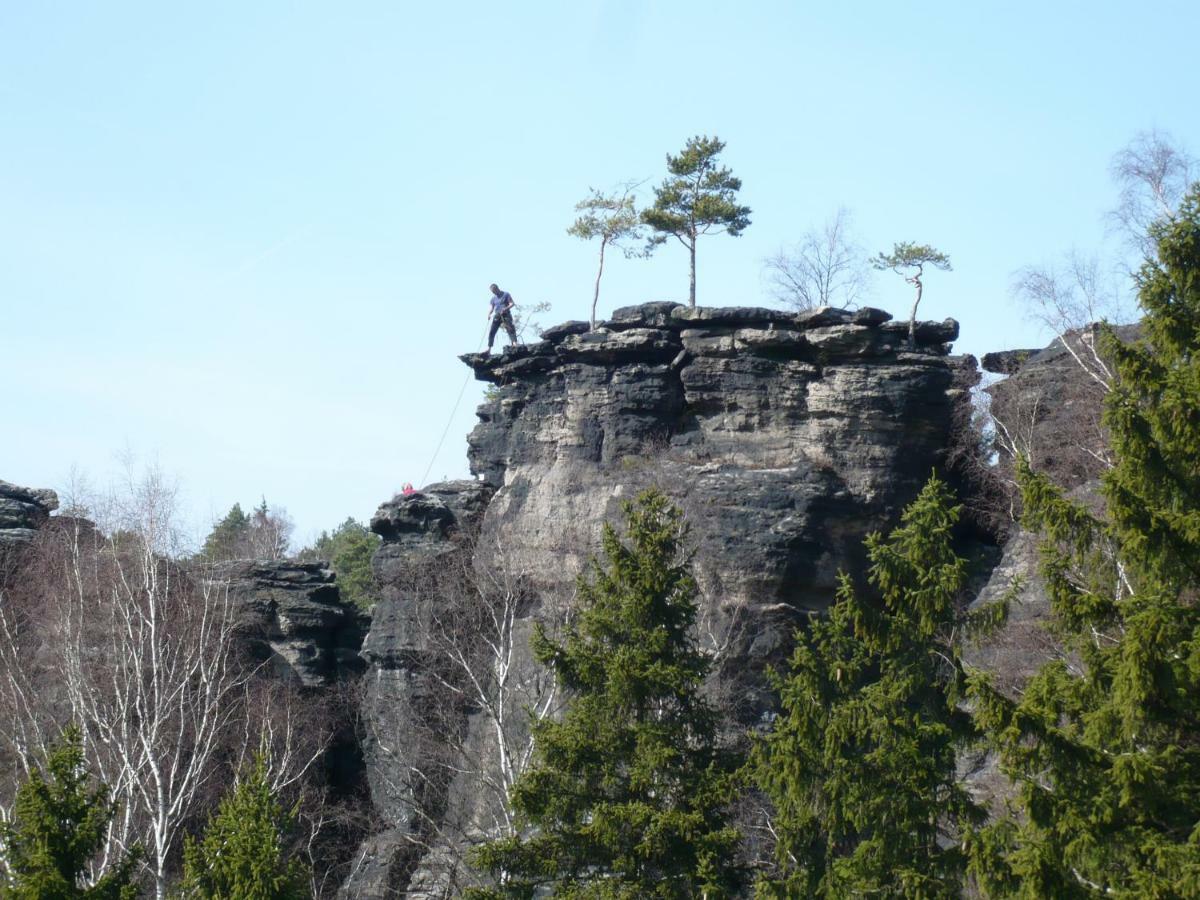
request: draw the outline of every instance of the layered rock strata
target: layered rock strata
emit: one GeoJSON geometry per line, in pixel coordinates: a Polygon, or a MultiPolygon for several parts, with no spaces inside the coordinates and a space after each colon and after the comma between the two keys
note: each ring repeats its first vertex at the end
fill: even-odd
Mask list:
{"type": "MultiPolygon", "coordinates": [[[[455,833],[485,821],[475,781],[440,764],[438,746],[421,746],[422,737],[441,728],[442,740],[488,755],[488,729],[480,709],[446,702],[432,628],[449,600],[431,573],[449,570],[470,554],[474,568],[535,582],[537,598],[522,614],[531,621],[569,602],[573,579],[597,546],[602,523],[619,519],[621,501],[654,484],[667,491],[689,516],[700,588],[702,641],[719,656],[732,709],[748,724],[771,705],[761,670],[786,652],[795,623],[830,603],[838,570],[859,571],[864,535],[891,523],[947,454],[956,414],[976,376],[974,359],[949,356],[957,323],[920,323],[910,348],[906,326],[880,310],[788,312],[747,307],[690,309],[671,302],[623,308],[595,330],[578,321],[545,330],[541,342],[461,359],[491,388],[468,442],[471,467],[478,480],[435,485],[383,505],[371,525],[385,540],[373,563],[385,590],[362,651],[367,661],[364,753],[376,807],[387,828],[363,846],[344,896],[453,896],[446,874],[455,833]]],[[[525,642],[518,639],[517,673],[534,667],[525,642]]]]}
{"type": "Polygon", "coordinates": [[[47,519],[52,511],[58,508],[58,498],[54,491],[43,489],[34,489],[22,487],[0,480],[0,556],[11,548],[27,544],[32,538],[35,532],[47,519]]]}
{"type": "Polygon", "coordinates": [[[291,561],[240,560],[219,566],[218,575],[229,587],[229,596],[238,611],[240,632],[253,657],[272,666],[281,677],[293,679],[306,688],[324,687],[344,676],[357,674],[363,667],[359,653],[368,621],[359,611],[341,599],[334,574],[324,562],[303,563],[291,561]]]}
{"type": "Polygon", "coordinates": [[[414,872],[425,856],[437,850],[451,787],[446,748],[468,729],[469,711],[446,697],[445,682],[455,674],[447,671],[435,624],[450,598],[436,586],[457,566],[465,565],[464,553],[493,492],[488,485],[470,480],[434,484],[412,495],[399,495],[381,506],[371,521],[371,529],[384,539],[371,564],[382,590],[362,652],[368,667],[361,697],[362,749],[373,805],[385,828],[361,845],[339,896],[346,898],[386,898],[400,896],[452,896],[443,892],[412,893],[413,882],[434,876],[414,872]]]}
{"type": "Polygon", "coordinates": [[[577,322],[547,330],[540,343],[507,348],[500,356],[463,355],[478,378],[494,385],[468,441],[471,470],[497,491],[483,518],[483,533],[505,536],[501,544],[520,567],[551,585],[568,583],[597,545],[600,524],[618,518],[620,501],[655,483],[684,508],[694,531],[697,572],[714,621],[735,618],[755,623],[742,651],[762,656],[785,641],[797,614],[823,609],[830,600],[838,569],[857,570],[864,535],[891,522],[947,454],[955,411],[974,377],[974,359],[948,356],[958,323],[918,323],[915,347],[908,347],[907,325],[874,308],[851,312],[827,308],[801,313],[755,308],[690,308],[667,302],[619,309],[594,332],[577,322]]]}

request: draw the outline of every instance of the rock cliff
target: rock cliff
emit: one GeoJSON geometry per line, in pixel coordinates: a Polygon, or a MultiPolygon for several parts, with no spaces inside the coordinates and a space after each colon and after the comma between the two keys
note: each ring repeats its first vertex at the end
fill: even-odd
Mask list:
{"type": "MultiPolygon", "coordinates": [[[[666,302],[619,309],[595,330],[577,321],[546,330],[540,342],[462,359],[490,388],[468,443],[474,481],[435,485],[382,506],[371,527],[385,539],[374,564],[385,589],[366,640],[365,755],[377,809],[389,828],[362,847],[357,869],[342,890],[346,897],[441,896],[453,893],[454,845],[487,825],[478,784],[414,743],[423,723],[436,723],[448,741],[488,754],[488,710],[446,700],[443,648],[432,646],[430,628],[446,598],[414,574],[466,554],[481,571],[511,575],[535,585],[535,600],[522,610],[522,619],[547,618],[598,544],[601,524],[618,518],[620,502],[653,483],[669,493],[691,522],[705,642],[718,653],[731,709],[747,725],[770,706],[762,669],[786,652],[794,625],[830,602],[838,570],[859,571],[865,534],[890,524],[935,468],[946,460],[956,418],[977,375],[973,358],[948,355],[958,323],[921,323],[910,348],[906,326],[880,310],[819,310],[798,314],[758,308],[689,308],[666,302]]],[[[526,673],[532,666],[524,644],[512,670],[526,673]]]]}
{"type": "Polygon", "coordinates": [[[597,545],[601,523],[619,518],[619,503],[652,483],[666,490],[687,514],[696,544],[696,573],[710,605],[705,616],[720,643],[732,638],[746,682],[744,718],[758,714],[762,664],[787,640],[798,616],[827,606],[839,569],[861,570],[861,543],[866,534],[891,522],[947,454],[956,408],[975,378],[974,359],[948,356],[958,323],[920,323],[915,348],[907,348],[907,325],[874,308],[850,312],[826,308],[800,314],[757,308],[699,308],[654,303],[620,309],[595,332],[578,322],[547,330],[544,341],[491,356],[464,355],[477,377],[494,385],[468,443],[472,470],[496,491],[483,516],[482,530],[506,555],[505,563],[544,581],[547,590],[566,588],[597,545]]]}
{"type": "Polygon", "coordinates": [[[58,507],[58,497],[52,490],[23,488],[0,479],[0,556],[12,548],[26,544],[31,540],[36,529],[46,521],[50,513],[58,507]]]}
{"type": "Polygon", "coordinates": [[[306,688],[329,686],[340,678],[357,674],[363,668],[360,650],[369,619],[341,600],[334,575],[324,562],[302,563],[285,561],[236,561],[219,566],[216,573],[222,582],[228,584],[229,596],[238,611],[241,634],[252,657],[271,666],[280,677],[293,679],[306,688]]]}

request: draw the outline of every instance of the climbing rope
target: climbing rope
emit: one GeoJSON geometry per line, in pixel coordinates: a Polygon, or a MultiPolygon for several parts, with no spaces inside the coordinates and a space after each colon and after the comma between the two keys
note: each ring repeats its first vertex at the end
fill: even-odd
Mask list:
{"type": "MultiPolygon", "coordinates": [[[[469,372],[464,380],[443,431],[427,467],[419,483],[420,488],[425,487],[430,472],[438,456],[451,427],[467,386],[473,376],[474,372],[469,372]]],[[[482,348],[491,320],[483,331],[475,352],[479,353],[482,348]]]]}

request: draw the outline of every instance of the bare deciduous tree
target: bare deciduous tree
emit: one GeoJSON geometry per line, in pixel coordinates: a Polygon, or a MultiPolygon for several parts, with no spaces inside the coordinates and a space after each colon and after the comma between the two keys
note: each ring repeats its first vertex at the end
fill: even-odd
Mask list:
{"type": "MultiPolygon", "coordinates": [[[[0,713],[12,726],[1,730],[2,752],[26,771],[66,722],[75,722],[83,732],[85,751],[98,777],[109,785],[120,811],[111,824],[100,868],[137,842],[143,845],[156,897],[164,898],[184,826],[214,797],[216,776],[227,769],[229,752],[240,753],[237,732],[244,731],[252,752],[263,747],[273,763],[272,782],[282,787],[303,776],[323,747],[312,748],[310,728],[303,740],[290,715],[266,715],[268,702],[250,703],[255,670],[238,651],[235,611],[225,582],[181,567],[182,539],[174,523],[175,490],[155,471],[139,479],[130,476],[122,491],[104,503],[88,503],[100,526],[83,519],[59,516],[40,532],[28,565],[0,596],[0,713]]],[[[0,807],[11,801],[10,785],[4,785],[0,807]]]]}
{"type": "Polygon", "coordinates": [[[1111,173],[1119,189],[1118,206],[1108,214],[1114,226],[1139,252],[1143,258],[1153,258],[1157,252],[1157,244],[1149,235],[1150,226],[1157,220],[1174,219],[1181,199],[1194,182],[1200,178],[1200,163],[1167,133],[1151,129],[1137,134],[1112,160],[1111,173]]]}
{"type": "Polygon", "coordinates": [[[1088,375],[1107,391],[1111,383],[1113,371],[1101,357],[1097,346],[1095,325],[1102,321],[1117,324],[1131,321],[1133,313],[1117,288],[1114,279],[1104,273],[1098,259],[1071,251],[1060,265],[1029,266],[1018,271],[1014,277],[1012,291],[1033,317],[1051,331],[1088,375]]]}
{"type": "Polygon", "coordinates": [[[819,228],[810,229],[793,248],[781,250],[764,261],[764,273],[773,297],[796,310],[806,310],[826,306],[852,308],[858,305],[869,287],[870,271],[864,250],[854,238],[851,213],[844,208],[840,208],[819,228]]]}

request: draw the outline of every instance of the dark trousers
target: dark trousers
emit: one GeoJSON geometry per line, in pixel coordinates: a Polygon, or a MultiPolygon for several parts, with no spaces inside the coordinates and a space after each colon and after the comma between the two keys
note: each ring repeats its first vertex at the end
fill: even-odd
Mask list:
{"type": "Polygon", "coordinates": [[[516,344],[518,340],[514,323],[510,310],[506,310],[493,316],[488,336],[488,350],[492,348],[497,333],[502,324],[512,344],[516,344]]]}

